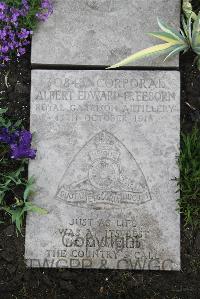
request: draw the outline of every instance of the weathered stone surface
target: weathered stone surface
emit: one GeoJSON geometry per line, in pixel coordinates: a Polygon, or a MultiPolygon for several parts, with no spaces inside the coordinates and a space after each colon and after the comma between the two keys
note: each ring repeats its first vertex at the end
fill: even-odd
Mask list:
{"type": "Polygon", "coordinates": [[[38,150],[37,160],[30,162],[29,174],[35,176],[38,190],[33,202],[49,211],[48,215],[40,216],[33,214],[28,215],[26,235],[26,253],[27,265],[34,267],[109,268],[179,270],[180,266],[180,249],[179,216],[176,210],[176,200],[178,196],[176,183],[173,179],[178,176],[176,157],[179,148],[180,98],[180,83],[179,72],[173,71],[63,71],[33,70],[32,75],[31,114],[31,129],[35,134],[35,145],[38,150]]]}
{"type": "MultiPolygon", "coordinates": [[[[152,31],[158,31],[157,16],[179,29],[180,0],[95,0],[54,0],[54,13],[47,22],[40,24],[38,32],[33,36],[32,51],[32,63],[39,64],[89,65],[110,65],[118,62],[137,51],[160,42],[145,33],[152,31]]],[[[139,61],[133,64],[139,66],[155,66],[178,67],[178,56],[163,63],[163,57],[158,57],[139,61]]]]}

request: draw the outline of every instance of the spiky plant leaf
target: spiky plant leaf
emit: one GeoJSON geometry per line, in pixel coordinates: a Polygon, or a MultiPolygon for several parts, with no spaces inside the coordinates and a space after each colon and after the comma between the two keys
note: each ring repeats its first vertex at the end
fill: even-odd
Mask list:
{"type": "Polygon", "coordinates": [[[183,37],[178,31],[173,28],[169,26],[163,21],[161,19],[157,18],[157,21],[159,26],[161,30],[169,34],[175,38],[176,41],[177,39],[183,42],[184,42],[184,38],[183,37]]]}
{"type": "Polygon", "coordinates": [[[148,57],[152,55],[163,53],[169,53],[172,49],[173,51],[174,44],[172,43],[166,43],[164,44],[156,45],[145,49],[138,52],[130,56],[118,63],[107,68],[108,69],[112,69],[120,67],[131,63],[137,60],[141,59],[145,57],[148,57]]]}
{"type": "Polygon", "coordinates": [[[182,9],[184,13],[188,20],[190,17],[194,20],[196,20],[197,16],[194,12],[192,6],[191,1],[189,0],[183,0],[182,9]]]}
{"type": "Polygon", "coordinates": [[[191,46],[194,52],[198,55],[200,55],[200,13],[199,13],[196,20],[195,21],[193,25],[192,38],[192,42],[191,46]]]}
{"type": "Polygon", "coordinates": [[[187,50],[189,47],[187,49],[185,45],[182,45],[175,48],[175,49],[168,54],[164,60],[165,61],[171,57],[181,52],[182,51],[187,51],[187,50]]]}
{"type": "Polygon", "coordinates": [[[118,67],[126,65],[135,61],[151,55],[168,53],[167,54],[167,58],[166,56],[165,60],[174,55],[183,51],[185,53],[190,47],[190,41],[192,37],[191,32],[191,19],[189,19],[187,23],[184,19],[184,23],[183,32],[182,30],[178,31],[169,26],[162,21],[158,18],[158,24],[161,29],[164,32],[152,32],[148,34],[161,40],[166,42],[166,43],[158,45],[153,46],[140,51],[132,55],[118,63],[111,66],[106,69],[109,69],[118,68],[118,67]]]}
{"type": "Polygon", "coordinates": [[[185,36],[186,36],[187,40],[189,45],[191,45],[192,41],[192,19],[191,17],[186,21],[184,16],[182,16],[182,24],[185,36]]]}
{"type": "Polygon", "coordinates": [[[177,42],[177,41],[181,43],[183,42],[181,42],[172,35],[168,33],[164,32],[149,32],[148,35],[155,37],[166,42],[171,43],[172,43],[176,44],[177,42]]]}

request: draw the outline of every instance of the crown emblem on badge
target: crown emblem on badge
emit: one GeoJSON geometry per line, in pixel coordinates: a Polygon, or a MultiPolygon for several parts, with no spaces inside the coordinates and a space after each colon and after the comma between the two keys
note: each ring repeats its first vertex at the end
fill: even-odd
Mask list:
{"type": "Polygon", "coordinates": [[[119,151],[115,145],[116,144],[116,140],[106,134],[106,131],[102,131],[101,133],[96,136],[95,137],[94,142],[95,146],[95,150],[92,151],[88,153],[90,160],[93,161],[100,159],[111,159],[116,162],[119,161],[120,153],[119,151]]]}

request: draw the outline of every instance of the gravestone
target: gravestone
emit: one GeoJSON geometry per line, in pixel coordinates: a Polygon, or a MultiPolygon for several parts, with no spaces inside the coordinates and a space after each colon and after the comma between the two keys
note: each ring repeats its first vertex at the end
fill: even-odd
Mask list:
{"type": "MultiPolygon", "coordinates": [[[[54,13],[47,21],[40,25],[38,31],[33,35],[32,50],[32,63],[36,64],[94,66],[107,66],[118,62],[135,52],[162,42],[146,34],[147,32],[158,31],[157,17],[162,19],[172,26],[178,29],[180,26],[180,0],[88,0],[54,0],[54,13]]],[[[164,56],[157,58],[153,57],[136,62],[131,65],[138,66],[153,66],[178,67],[179,61],[177,56],[168,60],[163,62],[164,56]]]]}
{"type": "Polygon", "coordinates": [[[34,144],[38,151],[36,160],[30,162],[29,175],[36,178],[37,191],[32,202],[47,210],[47,215],[28,214],[27,218],[25,255],[27,266],[32,267],[55,267],[113,269],[160,270],[180,270],[180,223],[176,200],[179,196],[174,178],[179,175],[176,159],[179,148],[180,114],[180,74],[176,71],[145,71],[49,70],[32,70],[31,102],[31,131],[35,133],[34,144]]]}

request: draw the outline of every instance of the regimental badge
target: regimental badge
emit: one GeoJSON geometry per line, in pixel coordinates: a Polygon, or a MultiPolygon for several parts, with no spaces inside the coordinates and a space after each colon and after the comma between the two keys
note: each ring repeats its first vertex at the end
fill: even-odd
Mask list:
{"type": "Polygon", "coordinates": [[[122,208],[129,207],[129,205],[141,204],[151,200],[151,197],[146,179],[139,165],[133,156],[122,143],[117,138],[107,131],[101,131],[85,144],[75,156],[67,168],[66,172],[57,191],[56,198],[65,202],[66,204],[85,208],[89,207],[97,209],[114,208],[122,208]]]}

